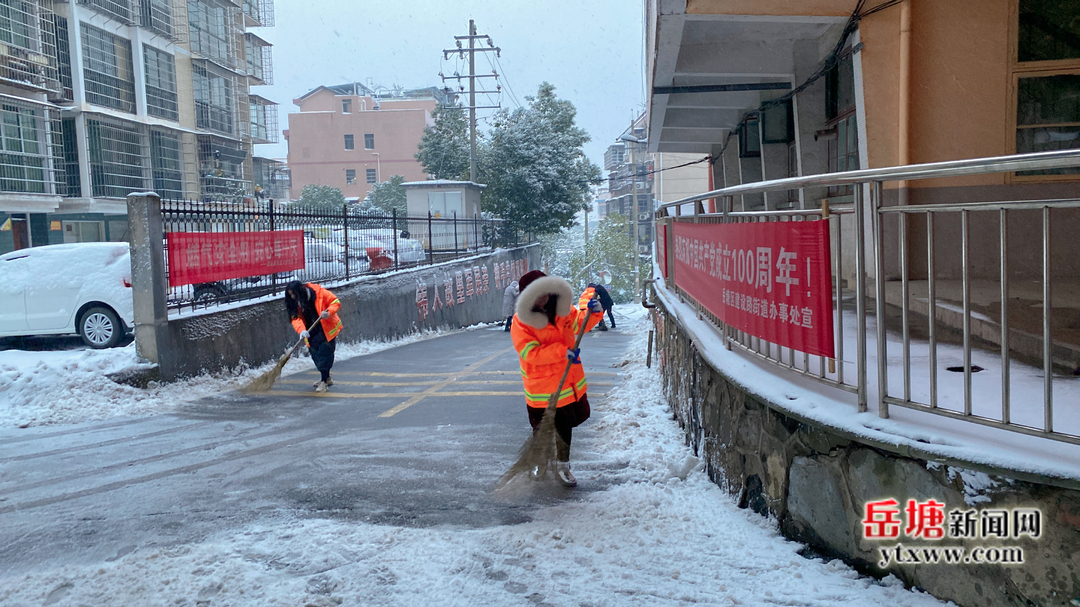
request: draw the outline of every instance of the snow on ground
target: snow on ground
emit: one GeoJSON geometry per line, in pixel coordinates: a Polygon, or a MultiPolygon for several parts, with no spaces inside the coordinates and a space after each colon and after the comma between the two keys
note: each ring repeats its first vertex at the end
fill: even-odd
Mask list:
{"type": "Polygon", "coordinates": [[[390,606],[574,606],[775,605],[830,606],[842,604],[922,607],[942,604],[927,595],[906,590],[895,577],[879,581],[859,575],[841,562],[806,559],[798,554],[802,546],[780,537],[773,521],[736,507],[731,497],[710,481],[690,452],[662,397],[657,370],[643,367],[645,313],[618,315],[639,327],[623,385],[613,391],[575,442],[575,457],[592,461],[591,472],[578,472],[583,487],[573,498],[535,510],[532,523],[477,529],[446,527],[421,529],[331,520],[297,519],[282,511],[240,530],[228,531],[196,544],[137,550],[116,560],[43,571],[0,581],[0,604],[13,607],[52,605],[327,606],[337,605],[390,606]],[[587,492],[590,482],[610,488],[587,492]]]}
{"type": "MultiPolygon", "coordinates": [[[[181,381],[142,389],[114,382],[106,375],[141,366],[133,343],[125,347],[102,350],[87,349],[47,352],[12,350],[0,351],[0,427],[22,427],[76,423],[113,417],[168,412],[183,404],[209,396],[238,389],[273,366],[272,362],[256,368],[247,368],[202,375],[181,381]]],[[[339,344],[335,358],[342,360],[446,334],[446,330],[434,330],[414,334],[390,341],[368,341],[339,344]]],[[[302,347],[302,353],[288,362],[282,374],[310,370],[312,363],[302,347]]]]}

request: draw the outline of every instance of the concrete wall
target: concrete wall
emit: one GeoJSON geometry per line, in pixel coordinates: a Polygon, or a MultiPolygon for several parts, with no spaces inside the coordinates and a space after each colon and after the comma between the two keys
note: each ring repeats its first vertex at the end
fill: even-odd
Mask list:
{"type": "Polygon", "coordinates": [[[704,460],[709,477],[738,500],[740,506],[775,518],[785,536],[810,545],[809,555],[841,558],[863,572],[878,576],[894,574],[906,583],[962,606],[1076,605],[1080,592],[1080,482],[1047,484],[1034,477],[1006,470],[980,467],[980,477],[961,462],[943,462],[928,454],[869,441],[800,417],[742,387],[706,363],[679,322],[660,302],[656,310],[656,352],[668,401],[697,456],[704,460]],[[946,513],[974,508],[967,501],[976,493],[979,511],[1032,507],[1041,509],[1042,537],[999,540],[946,538],[942,541],[909,540],[866,540],[863,535],[864,503],[894,497],[903,508],[909,498],[922,502],[932,499],[944,504],[946,513]],[[1022,547],[1023,565],[880,565],[880,550],[900,543],[908,547],[1022,547]],[[976,492],[969,486],[977,477],[986,488],[976,492]]]}
{"type": "MultiPolygon", "coordinates": [[[[527,271],[540,267],[539,246],[532,246],[499,251],[473,258],[379,276],[369,276],[346,285],[330,287],[342,302],[340,314],[344,326],[339,338],[344,342],[392,338],[436,327],[455,328],[503,320],[501,307],[504,287],[527,271]]],[[[168,346],[159,352],[161,376],[166,381],[203,372],[234,368],[242,364],[257,365],[276,359],[298,339],[287,318],[283,301],[276,300],[223,311],[171,319],[167,327],[168,346]]]]}

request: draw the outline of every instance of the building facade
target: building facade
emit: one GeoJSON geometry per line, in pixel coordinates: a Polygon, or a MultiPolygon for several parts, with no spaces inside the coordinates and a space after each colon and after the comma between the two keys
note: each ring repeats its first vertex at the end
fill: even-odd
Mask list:
{"type": "Polygon", "coordinates": [[[165,198],[241,202],[255,195],[253,145],[278,141],[276,104],[253,93],[251,87],[272,83],[271,46],[248,29],[274,25],[273,0],[1,0],[0,5],[0,116],[5,128],[0,163],[0,251],[47,244],[126,239],[126,194],[153,189],[165,198]]]}
{"type": "MultiPolygon", "coordinates": [[[[646,38],[649,99],[649,151],[709,154],[715,159],[712,178],[716,187],[801,175],[1074,148],[1080,148],[1080,3],[1068,0],[985,0],[977,8],[962,0],[916,0],[860,5],[862,12],[853,17],[854,1],[818,0],[794,3],[777,0],[649,0],[646,38]]],[[[1076,195],[1080,171],[1063,169],[1036,173],[1011,173],[886,185],[884,204],[927,203],[1066,198],[1076,195]]],[[[739,197],[746,209],[818,208],[825,199],[835,205],[853,202],[851,187],[739,197]]],[[[972,250],[995,250],[997,224],[972,224],[972,250]]],[[[1080,228],[1080,216],[1071,210],[1055,212],[1055,242],[1080,228]]],[[[1041,238],[1039,221],[1009,225],[1017,242],[1041,238]]],[[[1080,261],[1073,255],[1055,255],[1055,274],[1080,275],[1080,261]]],[[[959,276],[962,264],[958,256],[945,256],[937,265],[944,276],[959,276]]],[[[1038,260],[1023,258],[1010,266],[1017,273],[1039,272],[1038,260]]],[[[959,240],[959,224],[937,227],[940,242],[959,240]]],[[[926,265],[917,238],[910,257],[913,268],[926,265]]],[[[977,271],[993,277],[992,264],[978,264],[977,271]]]]}
{"type": "Polygon", "coordinates": [[[293,101],[301,110],[289,115],[289,129],[284,133],[289,145],[288,162],[294,194],[298,196],[305,185],[327,185],[339,188],[349,200],[363,200],[377,183],[388,181],[393,175],[402,175],[406,181],[420,181],[429,178],[415,157],[425,128],[433,125],[432,114],[437,104],[446,101],[442,90],[435,88],[408,90],[374,90],[359,82],[332,86],[321,86],[293,101]]]}

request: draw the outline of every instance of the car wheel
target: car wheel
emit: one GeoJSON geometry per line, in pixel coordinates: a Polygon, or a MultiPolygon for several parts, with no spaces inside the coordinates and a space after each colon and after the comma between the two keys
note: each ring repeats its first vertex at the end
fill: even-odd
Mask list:
{"type": "Polygon", "coordinates": [[[196,304],[206,305],[217,302],[225,296],[225,290],[218,285],[210,284],[204,284],[196,287],[194,291],[194,300],[196,304]]]}
{"type": "Polygon", "coordinates": [[[120,340],[124,333],[123,326],[115,312],[106,307],[96,306],[86,311],[79,320],[78,331],[79,335],[88,346],[97,349],[109,348],[115,346],[120,340]]]}

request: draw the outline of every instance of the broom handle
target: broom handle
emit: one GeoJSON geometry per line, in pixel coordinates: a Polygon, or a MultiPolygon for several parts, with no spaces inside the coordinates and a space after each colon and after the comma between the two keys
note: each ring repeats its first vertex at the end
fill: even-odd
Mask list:
{"type": "MultiPolygon", "coordinates": [[[[296,344],[290,349],[289,354],[290,359],[299,348],[304,341],[304,337],[300,337],[296,344]]],[[[321,318],[317,318],[307,329],[309,333],[321,320],[321,318]]]]}
{"type": "MultiPolygon", "coordinates": [[[[574,363],[568,360],[568,361],[561,378],[556,391],[550,396],[547,409],[551,409],[556,406],[564,384],[574,363]]],[[[592,313],[587,313],[576,335],[574,350],[578,349],[582,340],[589,317],[592,313]]]]}

